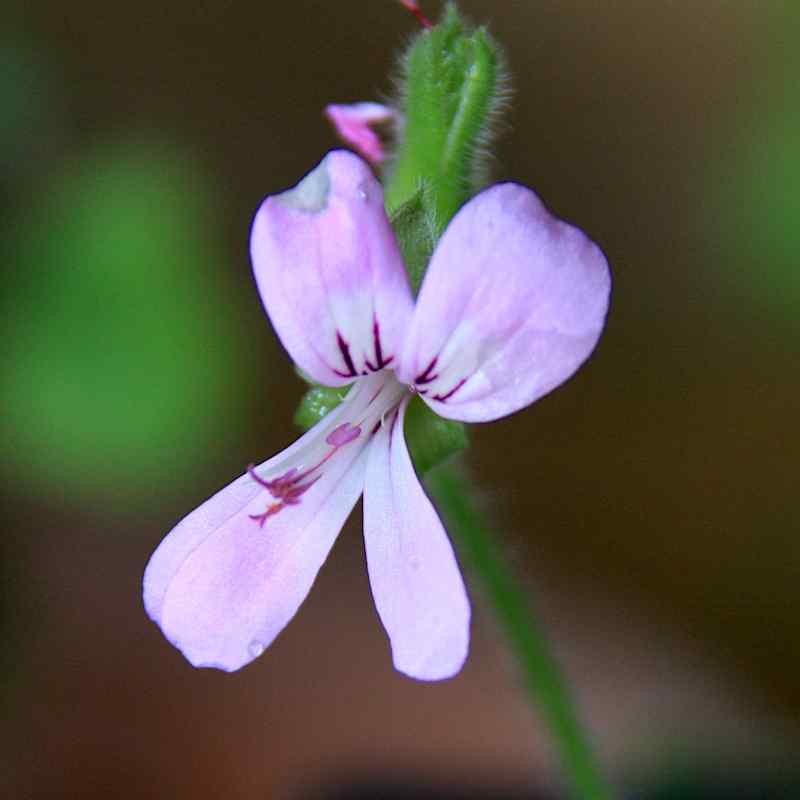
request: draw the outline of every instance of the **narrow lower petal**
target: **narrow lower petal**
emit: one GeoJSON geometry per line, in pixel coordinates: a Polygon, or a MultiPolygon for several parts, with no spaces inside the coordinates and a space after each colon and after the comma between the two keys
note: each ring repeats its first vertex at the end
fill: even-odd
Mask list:
{"type": "Polygon", "coordinates": [[[308,593],[341,528],[363,489],[369,431],[382,411],[373,398],[387,397],[386,403],[397,403],[385,388],[383,375],[358,382],[343,404],[288,449],[255,469],[258,480],[246,473],[182,520],[156,549],[144,575],[144,601],[147,612],[192,664],[234,671],[257,657],[289,622],[308,593]],[[273,489],[264,488],[271,480],[273,489]]]}
{"type": "Polygon", "coordinates": [[[352,147],[373,165],[378,165],[386,159],[386,153],[382,141],[375,131],[374,126],[386,124],[393,120],[394,112],[390,107],[371,102],[362,102],[353,104],[331,104],[326,107],[325,113],[343,142],[352,147]]]}
{"type": "MultiPolygon", "coordinates": [[[[145,608],[150,617],[159,625],[165,596],[174,578],[187,558],[213,534],[246,509],[257,497],[266,495],[264,489],[247,472],[214,495],[183,519],[162,541],[148,562],[143,582],[145,608]]],[[[319,447],[319,443],[342,422],[352,416],[349,402],[361,387],[355,386],[344,402],[289,447],[256,467],[257,474],[272,477],[287,471],[292,465],[308,458],[319,447]]]]}
{"type": "Polygon", "coordinates": [[[265,199],[256,216],[251,234],[251,258],[261,298],[279,338],[295,362],[318,383],[330,386],[344,385],[361,376],[395,365],[414,304],[399,249],[384,209],[382,190],[365,161],[347,151],[333,151],[294,189],[265,199]]]}
{"type": "Polygon", "coordinates": [[[436,512],[415,475],[403,435],[404,401],[399,412],[378,431],[369,449],[364,498],[364,533],[370,583],[378,612],[391,642],[394,665],[401,672],[421,680],[439,680],[453,676],[460,670],[467,656],[469,640],[470,606],[453,549],[436,512]]]}
{"type": "Polygon", "coordinates": [[[424,280],[398,369],[398,379],[415,386],[423,398],[438,415],[465,421],[487,421],[510,414],[530,404],[568,379],[591,353],[602,331],[608,306],[611,278],[604,254],[580,230],[551,216],[533,191],[517,184],[501,184],[486,190],[469,202],[453,219],[436,248],[424,280]]]}

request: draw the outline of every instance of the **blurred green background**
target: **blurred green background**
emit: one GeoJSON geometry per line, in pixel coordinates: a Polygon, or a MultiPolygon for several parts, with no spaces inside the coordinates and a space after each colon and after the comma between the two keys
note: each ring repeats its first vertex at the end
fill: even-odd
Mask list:
{"type": "MultiPolygon", "coordinates": [[[[369,596],[357,518],[347,527],[302,612],[265,657],[235,676],[191,670],[143,614],[139,586],[148,554],[178,519],[252,463],[293,440],[292,414],[303,389],[268,326],[250,275],[247,247],[251,216],[263,196],[293,184],[337,143],[320,113],[326,103],[378,99],[390,92],[393,55],[415,28],[409,14],[390,0],[349,3],[75,3],[11,3],[0,36],[0,253],[3,258],[1,393],[5,524],[0,546],[2,749],[0,788],[9,797],[291,798],[320,787],[377,775],[492,787],[548,787],[556,779],[545,733],[525,706],[503,644],[477,598],[473,653],[461,677],[436,687],[414,684],[395,673],[369,596]]],[[[781,781],[798,762],[800,734],[800,420],[800,15],[796,6],[731,0],[697,3],[463,0],[461,8],[505,43],[515,96],[497,151],[494,177],[530,184],[557,214],[583,227],[605,250],[616,281],[608,328],[595,356],[576,378],[523,414],[475,430],[469,456],[498,535],[532,591],[610,770],[622,786],[688,798],[685,775],[781,781]]]]}

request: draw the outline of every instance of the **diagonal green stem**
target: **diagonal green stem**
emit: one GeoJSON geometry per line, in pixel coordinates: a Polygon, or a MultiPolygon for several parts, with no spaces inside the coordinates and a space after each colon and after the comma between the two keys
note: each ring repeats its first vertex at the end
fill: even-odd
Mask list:
{"type": "Polygon", "coordinates": [[[504,631],[521,670],[525,688],[549,730],[569,787],[569,795],[576,800],[612,800],[614,794],[595,758],[586,730],[580,721],[562,673],[531,610],[531,602],[513,576],[474,499],[475,493],[465,472],[455,465],[445,465],[430,472],[425,481],[446,521],[458,552],[468,569],[478,580],[504,631]]]}

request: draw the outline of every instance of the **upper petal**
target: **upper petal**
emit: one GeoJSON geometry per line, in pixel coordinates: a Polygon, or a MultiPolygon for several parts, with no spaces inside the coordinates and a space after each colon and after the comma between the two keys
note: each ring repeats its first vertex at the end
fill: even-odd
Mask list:
{"type": "Polygon", "coordinates": [[[261,298],[279,338],[295,362],[318,383],[333,386],[346,384],[356,377],[394,364],[414,305],[398,246],[384,209],[382,189],[365,162],[348,151],[333,151],[293,189],[267,198],[257,212],[251,234],[251,257],[261,298]]]}
{"type": "Polygon", "coordinates": [[[500,184],[481,193],[460,210],[446,230],[435,251],[425,277],[397,372],[402,381],[416,384],[424,400],[441,416],[466,421],[486,421],[510,414],[538,399],[571,376],[592,351],[604,326],[610,291],[610,275],[604,254],[580,230],[551,216],[533,191],[516,184],[500,184]]]}
{"type": "Polygon", "coordinates": [[[438,680],[453,676],[461,669],[468,652],[470,616],[469,602],[452,546],[435,510],[425,494],[414,472],[403,434],[403,421],[407,401],[403,401],[398,413],[377,432],[369,449],[364,498],[364,532],[369,578],[378,613],[390,639],[394,664],[399,671],[420,680],[438,680]]]}
{"type": "Polygon", "coordinates": [[[353,104],[332,104],[325,107],[325,112],[341,139],[356,150],[372,164],[380,164],[386,159],[386,153],[380,138],[373,129],[373,126],[390,122],[394,117],[395,112],[389,107],[373,102],[362,102],[353,104]]]}
{"type": "Polygon", "coordinates": [[[258,656],[287,624],[307,594],[334,541],[363,488],[367,428],[356,438],[334,434],[343,421],[356,422],[365,414],[375,390],[376,379],[358,383],[343,404],[288,449],[255,470],[261,479],[273,480],[293,468],[297,474],[325,459],[317,479],[302,481],[310,486],[261,525],[250,515],[260,515],[276,498],[246,473],[182,520],[155,550],[144,575],[144,601],[147,612],[192,664],[234,671],[258,656]]]}

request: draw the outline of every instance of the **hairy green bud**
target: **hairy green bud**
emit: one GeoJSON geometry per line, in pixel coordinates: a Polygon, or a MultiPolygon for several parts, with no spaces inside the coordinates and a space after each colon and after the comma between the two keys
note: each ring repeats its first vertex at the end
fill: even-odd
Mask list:
{"type": "Polygon", "coordinates": [[[431,194],[424,183],[415,194],[392,214],[391,223],[396,236],[413,291],[417,293],[437,240],[437,224],[431,194]]]}
{"type": "Polygon", "coordinates": [[[416,36],[401,60],[400,108],[404,121],[397,153],[389,168],[386,190],[386,204],[390,212],[394,212],[415,195],[423,183],[428,187],[439,234],[459,208],[485,184],[491,124],[506,94],[506,82],[501,50],[484,28],[470,29],[454,6],[449,4],[440,23],[416,36]]]}

